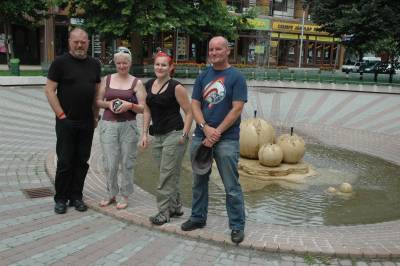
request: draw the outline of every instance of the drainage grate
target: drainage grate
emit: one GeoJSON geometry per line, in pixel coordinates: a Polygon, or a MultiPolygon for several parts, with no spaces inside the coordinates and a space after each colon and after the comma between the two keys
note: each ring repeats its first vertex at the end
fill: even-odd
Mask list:
{"type": "Polygon", "coordinates": [[[24,194],[27,198],[38,198],[49,197],[54,195],[52,188],[48,187],[40,187],[40,188],[22,189],[21,189],[24,194]]]}

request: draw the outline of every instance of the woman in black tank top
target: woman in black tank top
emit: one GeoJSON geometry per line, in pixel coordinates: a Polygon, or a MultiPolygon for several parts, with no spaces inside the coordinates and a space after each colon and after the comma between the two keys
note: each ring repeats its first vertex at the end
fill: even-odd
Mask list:
{"type": "Polygon", "coordinates": [[[170,221],[170,218],[183,215],[179,189],[180,171],[183,158],[186,148],[193,118],[192,117],[190,102],[187,91],[178,81],[170,78],[173,71],[173,63],[171,58],[163,52],[156,53],[154,65],[155,79],[151,79],[145,84],[147,95],[144,109],[142,135],[140,142],[141,148],[147,148],[149,144],[149,133],[154,136],[152,147],[154,157],[160,170],[160,174],[157,189],[157,197],[158,213],[150,217],[150,221],[156,225],[161,225],[170,221]],[[183,119],[180,113],[181,108],[185,115],[183,119]],[[153,123],[150,127],[150,121],[153,123]]]}

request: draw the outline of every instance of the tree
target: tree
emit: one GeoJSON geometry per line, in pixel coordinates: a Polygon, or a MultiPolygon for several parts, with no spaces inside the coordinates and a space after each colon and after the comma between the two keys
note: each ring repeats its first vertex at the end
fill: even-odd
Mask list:
{"type": "Polygon", "coordinates": [[[400,1],[394,0],[308,0],[309,10],[313,21],[322,26],[321,30],[328,32],[337,37],[341,37],[345,35],[350,36],[349,40],[344,43],[359,52],[360,60],[364,52],[373,49],[373,45],[376,41],[384,39],[391,39],[395,40],[397,44],[400,44],[400,16],[398,16],[400,9],[400,1]]]}
{"type": "MultiPolygon", "coordinates": [[[[48,9],[49,0],[2,0],[2,4],[0,6],[0,24],[4,25],[5,41],[6,48],[7,62],[9,65],[9,60],[10,58],[8,48],[8,43],[12,48],[12,39],[8,36],[12,36],[11,27],[11,23],[17,25],[22,25],[28,27],[35,27],[46,17],[48,9]]],[[[13,50],[11,48],[11,56],[13,59],[14,55],[13,50]]]]}
{"type": "Polygon", "coordinates": [[[84,25],[90,32],[96,31],[106,38],[124,38],[135,37],[134,44],[141,44],[141,38],[145,36],[150,36],[157,33],[172,31],[179,28],[179,31],[188,33],[191,37],[197,40],[202,40],[216,34],[223,35],[229,38],[233,38],[237,36],[237,32],[242,26],[246,24],[246,19],[253,14],[242,16],[234,16],[228,13],[225,5],[219,0],[194,0],[190,1],[180,0],[122,0],[118,1],[112,0],[64,0],[70,3],[72,15],[77,15],[79,10],[84,10],[82,16],[85,20],[84,25]]]}
{"type": "Polygon", "coordinates": [[[396,60],[400,55],[400,51],[399,47],[400,47],[399,43],[393,38],[385,38],[387,39],[382,39],[377,41],[372,44],[371,45],[373,49],[376,54],[380,54],[384,53],[388,55],[388,58],[390,62],[392,62],[396,60]]]}

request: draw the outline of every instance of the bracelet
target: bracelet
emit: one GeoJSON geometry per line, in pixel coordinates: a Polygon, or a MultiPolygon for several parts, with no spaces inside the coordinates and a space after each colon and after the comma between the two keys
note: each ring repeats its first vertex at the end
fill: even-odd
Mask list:
{"type": "Polygon", "coordinates": [[[205,121],[204,123],[200,123],[199,126],[202,131],[204,131],[204,129],[207,124],[205,121]]]}
{"type": "Polygon", "coordinates": [[[66,115],[65,114],[63,111],[55,116],[58,116],[56,117],[60,119],[61,118],[66,115]]]}
{"type": "Polygon", "coordinates": [[[133,112],[134,103],[131,103],[131,108],[130,108],[133,112]]]}

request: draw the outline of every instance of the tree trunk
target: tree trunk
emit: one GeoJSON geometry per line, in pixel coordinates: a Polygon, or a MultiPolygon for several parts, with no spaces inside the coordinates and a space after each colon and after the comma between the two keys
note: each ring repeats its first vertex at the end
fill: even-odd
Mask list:
{"type": "Polygon", "coordinates": [[[363,55],[364,54],[362,50],[357,50],[359,57],[359,61],[362,61],[363,55]]]}
{"type": "Polygon", "coordinates": [[[139,33],[135,32],[134,31],[131,35],[132,59],[132,64],[135,65],[139,64],[143,64],[143,38],[139,33]]]}

